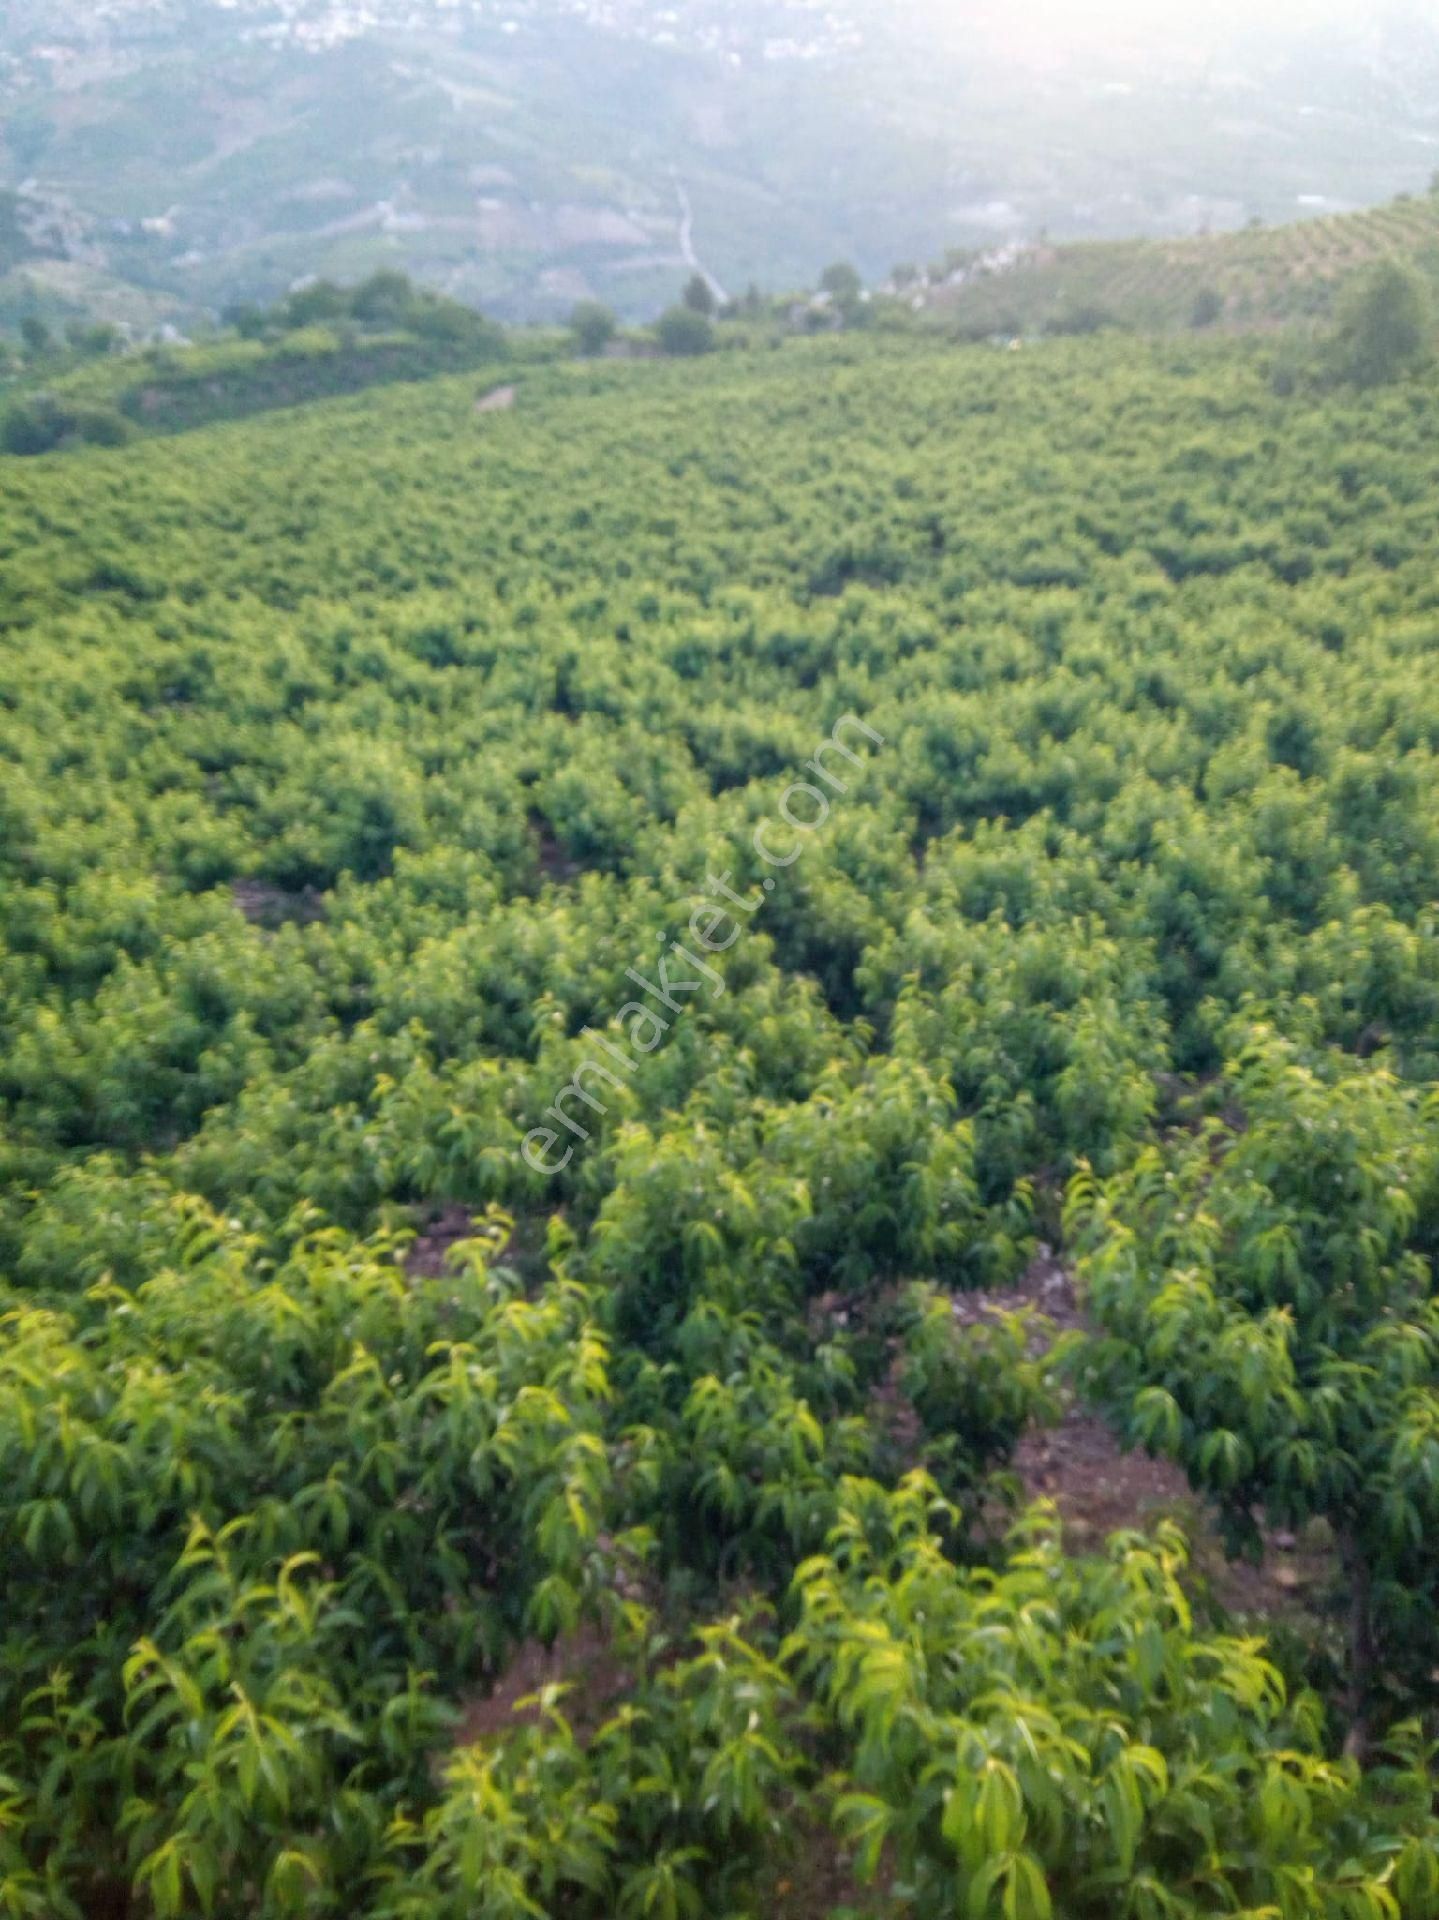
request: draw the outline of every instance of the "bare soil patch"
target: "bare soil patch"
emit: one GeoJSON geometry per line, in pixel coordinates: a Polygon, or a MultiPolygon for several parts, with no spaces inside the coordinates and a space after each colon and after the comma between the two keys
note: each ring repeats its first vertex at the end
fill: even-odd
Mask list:
{"type": "MultiPolygon", "coordinates": [[[[1332,1548],[1320,1527],[1299,1538],[1283,1529],[1263,1529],[1263,1554],[1259,1565],[1229,1559],[1210,1513],[1176,1465],[1138,1450],[1124,1451],[1105,1421],[1068,1393],[1058,1425],[1032,1428],[1020,1440],[1012,1465],[1028,1498],[1049,1498],[1058,1510],[1066,1550],[1076,1554],[1096,1552],[1115,1531],[1149,1530],[1163,1518],[1177,1520],[1190,1540],[1194,1576],[1226,1612],[1295,1621],[1321,1604],[1338,1571],[1332,1548]]],[[[956,1295],[953,1311],[968,1325],[1025,1307],[1039,1309],[1059,1331],[1093,1329],[1075,1292],[1072,1275],[1049,1247],[1042,1244],[1015,1289],[956,1295]]]]}
{"type": "Polygon", "coordinates": [[[232,883],[231,894],[234,904],[248,922],[267,931],[273,931],[286,924],[310,924],[324,918],[326,910],[324,894],[311,886],[297,891],[283,889],[258,879],[241,879],[232,883]]]}
{"type": "Polygon", "coordinates": [[[536,859],[542,879],[561,885],[568,885],[584,871],[582,864],[570,855],[556,835],[550,822],[535,809],[528,815],[528,827],[534,843],[536,859]]]}
{"type": "MultiPolygon", "coordinates": [[[[417,1236],[405,1253],[404,1268],[410,1279],[442,1279],[452,1272],[451,1257],[454,1247],[478,1235],[483,1225],[483,1216],[477,1216],[469,1206],[455,1202],[436,1202],[429,1210],[417,1236]]],[[[551,1211],[533,1211],[516,1214],[509,1236],[496,1253],[492,1264],[506,1266],[517,1272],[527,1293],[537,1290],[548,1276],[548,1229],[551,1211]]]]}
{"type": "Polygon", "coordinates": [[[597,1730],[633,1685],[629,1668],[613,1651],[602,1628],[588,1622],[548,1647],[538,1640],[524,1641],[515,1651],[491,1692],[461,1701],[461,1718],[453,1744],[463,1746],[497,1738],[541,1719],[539,1703],[520,1704],[550,1685],[564,1685],[568,1690],[559,1706],[580,1736],[597,1730]]]}
{"type": "Polygon", "coordinates": [[[835,1834],[823,1825],[810,1822],[790,1835],[792,1854],[777,1871],[766,1910],[768,1920],[827,1920],[838,1911],[859,1916],[879,1916],[897,1912],[885,1882],[888,1877],[882,1862],[878,1884],[868,1888],[860,1886],[835,1834]]]}
{"type": "Polygon", "coordinates": [[[451,1273],[449,1256],[455,1246],[475,1236],[477,1222],[469,1207],[450,1202],[432,1213],[423,1230],[407,1249],[404,1260],[405,1271],[413,1279],[423,1278],[440,1279],[451,1273]]]}

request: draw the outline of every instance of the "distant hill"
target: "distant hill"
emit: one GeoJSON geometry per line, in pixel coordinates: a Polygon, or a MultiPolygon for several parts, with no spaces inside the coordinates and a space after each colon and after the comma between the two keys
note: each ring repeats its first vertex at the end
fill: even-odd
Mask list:
{"type": "Polygon", "coordinates": [[[14,193],[0,192],[0,274],[8,273],[13,267],[31,257],[35,250],[21,218],[21,203],[14,193]]]}
{"type": "Polygon", "coordinates": [[[599,298],[628,320],[650,320],[699,266],[733,294],[808,285],[831,261],[850,260],[869,282],[935,249],[992,247],[1047,232],[1071,241],[1222,230],[1369,205],[1425,184],[1439,143],[1439,34],[1424,7],[1404,0],[1360,30],[1317,19],[1297,28],[1204,19],[1148,20],[1136,35],[1062,33],[1056,1],[955,6],[932,0],[586,0],[365,0],[9,0],[0,29],[0,189],[19,196],[35,255],[11,260],[0,234],[0,330],[29,313],[191,331],[235,301],[273,302],[310,274],[351,282],[388,267],[506,321],[562,320],[578,299],[599,298]],[[1037,7],[1045,31],[1023,31],[1037,7]]]}
{"type": "Polygon", "coordinates": [[[1338,289],[1361,268],[1382,258],[1399,258],[1439,282],[1439,195],[1405,196],[1372,210],[1206,236],[1007,247],[956,265],[946,282],[916,290],[912,298],[927,317],[963,334],[1088,332],[1108,323],[1144,330],[1205,326],[1251,329],[1328,317],[1338,289]]]}

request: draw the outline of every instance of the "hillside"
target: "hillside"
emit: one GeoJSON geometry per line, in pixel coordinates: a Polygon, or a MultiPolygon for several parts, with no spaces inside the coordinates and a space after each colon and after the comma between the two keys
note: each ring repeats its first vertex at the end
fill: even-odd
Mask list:
{"type": "Polygon", "coordinates": [[[975,336],[1092,330],[1103,323],[1145,331],[1207,326],[1260,330],[1332,316],[1337,292],[1358,272],[1379,260],[1402,260],[1439,284],[1439,194],[1402,197],[1375,209],[1239,231],[1163,240],[1142,238],[1070,245],[1033,244],[984,255],[957,267],[945,282],[915,294],[915,303],[926,315],[958,333],[975,336]]]}
{"type": "Polygon", "coordinates": [[[15,193],[44,244],[0,276],[0,325],[30,310],[188,329],[236,301],[273,301],[309,273],[349,281],[388,267],[506,320],[560,320],[577,298],[600,297],[628,319],[649,319],[698,262],[732,294],[809,285],[829,261],[851,258],[875,282],[897,262],[1048,233],[1066,240],[1185,233],[1367,204],[1427,184],[1438,127],[1439,37],[1428,9],[1405,0],[1342,32],[1325,14],[1288,33],[1257,12],[1239,27],[1210,10],[1154,9],[1138,40],[1059,35],[1061,52],[1035,61],[1046,35],[1016,33],[1011,9],[923,0],[690,0],[680,8],[649,0],[330,0],[10,0],[0,38],[0,189],[15,193]]]}
{"type": "MultiPolygon", "coordinates": [[[[958,341],[1090,334],[1107,328],[1138,332],[1289,332],[1291,372],[1323,370],[1309,344],[1317,333],[1330,338],[1341,295],[1383,260],[1439,284],[1439,192],[1362,213],[1185,241],[1130,241],[1070,247],[1006,248],[900,276],[878,290],[863,290],[853,269],[840,265],[841,297],[828,292],[726,302],[677,353],[774,351],[818,331],[941,332],[958,341]]],[[[90,442],[115,446],[135,437],[177,432],[383,385],[496,365],[537,366],[586,351],[573,328],[504,328],[463,304],[426,290],[391,269],[347,286],[312,278],[273,307],[241,306],[200,338],[141,347],[113,326],[70,326],[0,361],[0,452],[31,455],[90,442]]],[[[663,350],[664,326],[626,332],[608,309],[591,307],[602,331],[590,350],[604,357],[648,357],[663,350]]]]}
{"type": "Polygon", "coordinates": [[[185,341],[140,350],[128,345],[108,326],[42,339],[0,385],[8,404],[0,414],[0,453],[33,456],[86,444],[121,445],[139,435],[169,434],[379,386],[552,355],[557,342],[542,336],[515,337],[462,305],[416,288],[402,275],[380,273],[348,289],[317,281],[275,308],[242,312],[238,324],[199,344],[185,341]]]}
{"type": "Polygon", "coordinates": [[[0,1904],[35,1920],[367,1916],[379,1920],[856,1915],[1435,1920],[1439,1851],[1426,1732],[1438,1710],[1439,676],[1435,671],[1439,380],[1276,396],[1254,342],[1102,338],[1005,355],[923,339],[795,341],[781,353],[537,369],[511,410],[477,413],[474,376],[435,379],[0,472],[0,1554],[10,1630],[0,1674],[0,1904]]]}

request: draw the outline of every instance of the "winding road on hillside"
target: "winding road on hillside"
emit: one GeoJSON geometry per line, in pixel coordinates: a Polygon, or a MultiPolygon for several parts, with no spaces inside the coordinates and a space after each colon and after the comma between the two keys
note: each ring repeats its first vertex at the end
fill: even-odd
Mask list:
{"type": "Polygon", "coordinates": [[[677,171],[672,168],[671,172],[680,211],[679,234],[680,251],[687,265],[704,279],[717,303],[723,305],[728,303],[729,296],[717,277],[704,265],[694,246],[694,215],[689,195],[677,171]]]}

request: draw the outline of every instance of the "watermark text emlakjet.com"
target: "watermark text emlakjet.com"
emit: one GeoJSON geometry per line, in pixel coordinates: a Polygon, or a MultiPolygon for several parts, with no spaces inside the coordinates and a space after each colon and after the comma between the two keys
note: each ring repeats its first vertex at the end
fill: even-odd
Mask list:
{"type": "MultiPolygon", "coordinates": [[[[555,1175],[569,1164],[577,1143],[591,1138],[584,1118],[603,1117],[609,1110],[596,1085],[622,1089],[622,1074],[637,1072],[640,1057],[654,1052],[696,995],[707,989],[711,999],[724,995],[726,982],[708,960],[732,947],[778,883],[774,875],[766,875],[752,896],[735,891],[730,871],[706,874],[703,892],[691,903],[685,940],[676,940],[652,968],[653,977],[631,966],[626,975],[640,993],[620,1008],[610,1024],[622,1028],[625,1044],[619,1044],[588,1026],[581,1033],[595,1047],[595,1057],[586,1057],[543,1116],[554,1125],[534,1127],[525,1137],[520,1152],[535,1172],[555,1175]]],[[[755,854],[765,866],[786,871],[799,859],[808,838],[825,824],[831,809],[829,793],[847,794],[849,785],[833,764],[840,760],[853,769],[863,768],[865,758],[848,742],[856,734],[878,747],[885,736],[851,713],[839,719],[803,770],[814,778],[793,780],[779,799],[779,821],[767,818],[756,825],[751,842],[755,854]]]]}

